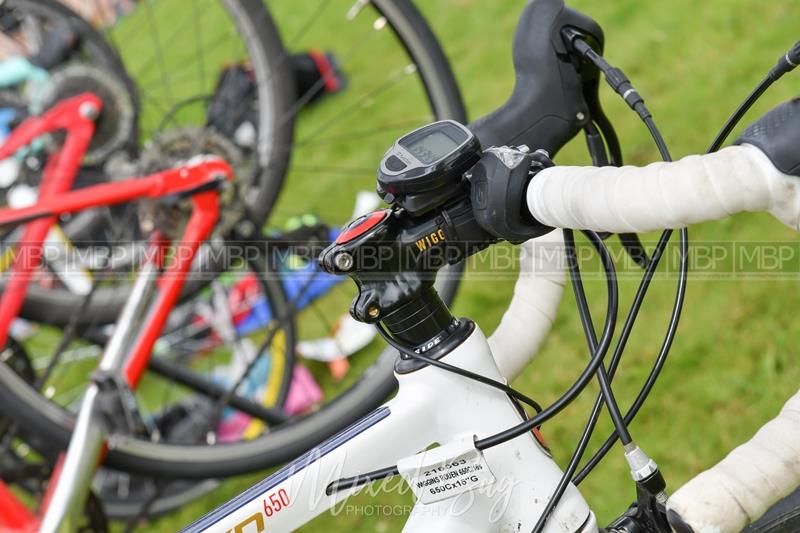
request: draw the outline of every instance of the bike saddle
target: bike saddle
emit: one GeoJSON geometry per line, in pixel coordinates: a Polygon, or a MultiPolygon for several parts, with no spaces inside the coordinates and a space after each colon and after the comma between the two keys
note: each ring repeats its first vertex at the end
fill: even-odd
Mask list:
{"type": "Polygon", "coordinates": [[[800,96],[782,104],[768,112],[747,128],[735,142],[735,144],[751,144],[762,150],[779,170],[783,173],[800,177],[800,96]]]}

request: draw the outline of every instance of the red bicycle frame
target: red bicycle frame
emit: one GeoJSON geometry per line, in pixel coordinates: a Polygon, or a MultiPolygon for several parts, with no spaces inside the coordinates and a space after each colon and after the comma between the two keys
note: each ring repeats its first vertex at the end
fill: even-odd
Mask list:
{"type": "MultiPolygon", "coordinates": [[[[41,199],[52,198],[71,188],[80,166],[80,162],[88,147],[95,129],[94,120],[102,110],[102,103],[94,94],[86,93],[63,101],[42,116],[29,119],[15,129],[0,148],[0,159],[7,158],[39,136],[58,130],[66,130],[67,134],[63,146],[50,157],[42,175],[39,193],[41,199]]],[[[11,269],[11,275],[0,300],[0,346],[5,346],[11,322],[16,318],[23,304],[32,271],[39,266],[40,258],[38,252],[51,228],[56,221],[55,217],[47,217],[32,222],[25,227],[20,240],[17,255],[11,269]]]]}
{"type": "MultiPolygon", "coordinates": [[[[184,166],[143,177],[96,185],[70,191],[94,131],[94,121],[103,106],[98,98],[89,92],[62,101],[40,117],[28,119],[15,129],[0,148],[0,159],[7,158],[39,136],[59,130],[66,130],[66,137],[61,148],[51,155],[42,175],[37,203],[26,208],[0,208],[0,226],[26,224],[5,288],[0,298],[0,347],[6,344],[11,324],[21,309],[33,271],[39,266],[42,246],[49,231],[61,215],[74,213],[89,208],[113,205],[144,198],[156,198],[171,195],[191,196],[192,213],[178,245],[189,253],[178,253],[157,281],[157,295],[150,314],[124,362],[124,380],[134,390],[149,362],[153,346],[179,296],[199,245],[208,238],[219,217],[219,185],[232,179],[233,171],[227,163],[217,158],[198,159],[184,166]]],[[[26,508],[4,484],[0,481],[0,532],[37,530],[50,497],[46,497],[38,515],[26,508]]],[[[153,240],[158,252],[147,256],[159,269],[169,243],[160,237],[153,240]]],[[[50,482],[51,489],[56,486],[59,471],[57,467],[50,482]]]]}

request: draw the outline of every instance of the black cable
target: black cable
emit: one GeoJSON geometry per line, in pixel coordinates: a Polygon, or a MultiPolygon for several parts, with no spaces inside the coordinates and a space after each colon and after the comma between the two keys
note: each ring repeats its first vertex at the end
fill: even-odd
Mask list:
{"type": "MultiPolygon", "coordinates": [[[[680,233],[681,251],[681,262],[674,306],[667,332],[660,351],[648,378],[637,396],[636,400],[623,419],[625,424],[630,423],[649,394],[663,367],[674,338],[683,303],[688,269],[688,230],[682,229],[680,233]]],[[[663,159],[668,162],[672,159],[666,144],[643,101],[622,71],[611,66],[585,43],[577,39],[573,42],[579,50],[583,47],[584,55],[595,63],[603,72],[608,82],[642,118],[653,138],[663,159]]],[[[646,266],[646,270],[626,319],[609,367],[609,380],[613,378],[656,268],[670,239],[672,230],[663,232],[652,258],[646,266]]],[[[587,446],[598,420],[603,399],[602,393],[597,398],[578,445],[570,460],[565,476],[574,471],[587,446]]],[[[618,436],[616,429],[607,441],[575,478],[576,483],[580,482],[606,454],[618,436]]]]}
{"type": "MultiPolygon", "coordinates": [[[[622,328],[614,353],[610,361],[608,371],[609,378],[612,382],[639,311],[643,302],[660,259],[671,237],[672,231],[668,230],[663,232],[654,250],[652,261],[649,263],[635,295],[630,309],[622,328]]],[[[602,396],[598,395],[591,415],[585,429],[578,448],[573,457],[582,455],[599,417],[599,410],[603,403],[602,396]]],[[[585,467],[572,481],[578,484],[588,472],[585,467]]]]}
{"type": "Polygon", "coordinates": [[[398,466],[393,466],[347,478],[342,478],[332,482],[327,486],[325,491],[328,496],[340,491],[352,488],[372,482],[377,480],[395,476],[399,474],[398,466]]]}
{"type": "MultiPolygon", "coordinates": [[[[667,334],[655,363],[645,383],[624,418],[627,423],[631,422],[643,404],[652,389],[665,362],[674,337],[684,300],[688,267],[688,232],[685,228],[681,230],[680,247],[681,265],[679,271],[679,286],[667,334]]],[[[779,59],[778,63],[728,119],[714,139],[708,150],[708,154],[719,150],[725,140],[744,115],[766,91],[773,83],[786,73],[794,69],[800,62],[800,41],[789,52],[779,59]]],[[[617,434],[613,432],[577,475],[572,480],[578,485],[604,457],[616,441],[617,434]]],[[[616,351],[611,362],[610,373],[612,377],[616,367],[615,363],[618,358],[616,351]]],[[[597,398],[592,415],[594,417],[601,404],[601,397],[597,398]]],[[[648,129],[658,131],[654,124],[648,124],[648,129]]],[[[625,336],[626,328],[624,326],[622,336],[625,336]]],[[[670,156],[667,151],[665,161],[670,156]]]]}
{"type": "MultiPolygon", "coordinates": [[[[575,243],[571,230],[565,230],[564,236],[573,291],[575,295],[582,324],[589,348],[590,354],[596,349],[597,339],[580,274],[580,270],[575,253],[575,243]]],[[[612,390],[604,366],[600,365],[597,376],[600,384],[602,397],[607,405],[614,425],[623,437],[623,442],[627,443],[632,441],[629,431],[622,422],[622,416],[612,390]]],[[[607,166],[609,162],[605,144],[599,135],[600,131],[594,122],[585,127],[588,147],[595,166],[607,166]],[[595,134],[599,139],[594,139],[595,134]]],[[[621,162],[622,157],[619,151],[619,144],[614,131],[606,117],[604,137],[612,137],[614,146],[613,155],[614,162],[621,162]]],[[[603,238],[597,232],[584,232],[599,254],[603,238]]],[[[599,108],[599,104],[593,107],[599,108]]]]}
{"type": "MultiPolygon", "coordinates": [[[[665,363],[676,333],[685,297],[688,269],[688,230],[684,228],[680,230],[680,260],[679,277],[677,293],[666,335],[654,365],[646,381],[629,410],[625,414],[624,419],[627,424],[631,423],[652,389],[665,363]]],[[[613,356],[609,369],[609,373],[612,378],[616,370],[618,361],[624,347],[623,339],[627,340],[642,301],[649,285],[649,278],[646,285],[642,283],[638,290],[628,318],[624,326],[617,352],[613,356]]],[[[616,441],[617,435],[614,431],[572,480],[576,485],[580,483],[606,455],[616,441]]],[[[663,233],[658,247],[663,251],[662,243],[666,244],[670,238],[671,230],[663,233]]],[[[598,411],[601,404],[601,399],[598,395],[590,422],[596,423],[595,411],[598,411]]]]}
{"type": "Polygon", "coordinates": [[[585,135],[588,149],[592,158],[592,165],[598,167],[609,166],[609,160],[604,141],[600,131],[594,122],[591,122],[584,127],[585,135]]]}
{"type": "MultiPolygon", "coordinates": [[[[665,363],[674,340],[685,298],[688,273],[689,238],[687,229],[680,229],[680,263],[678,285],[668,328],[657,358],[645,382],[624,418],[625,424],[630,424],[649,395],[665,363]]],[[[779,59],[777,64],[726,122],[712,143],[708,153],[718,150],[727,137],[742,117],[775,81],[800,64],[800,41],[792,49],[779,59]]],[[[621,333],[620,338],[609,367],[609,378],[613,377],[646,293],[656,267],[671,236],[672,230],[663,232],[644,277],[635,296],[621,333]]],[[[664,161],[673,161],[662,136],[642,102],[632,105],[643,119],[655,142],[664,161]]],[[[605,456],[614,444],[618,436],[615,430],[572,480],[578,485],[605,456]]],[[[598,395],[592,413],[570,464],[584,452],[599,417],[600,408],[602,404],[602,396],[598,395]]],[[[596,65],[603,70],[603,63],[594,61],[596,65]]]]}
{"type": "Polygon", "coordinates": [[[398,343],[385,329],[381,323],[377,323],[376,326],[379,333],[388,344],[400,352],[402,359],[415,359],[419,361],[442,369],[495,388],[505,393],[530,406],[538,413],[542,411],[541,405],[533,399],[522,393],[503,383],[487,377],[424,355],[416,353],[398,343]]]}
{"type": "MultiPolygon", "coordinates": [[[[422,362],[473,380],[497,389],[530,406],[538,413],[543,412],[540,404],[526,395],[503,383],[470,371],[414,352],[396,341],[386,330],[381,323],[377,323],[376,327],[380,335],[390,346],[397,350],[403,359],[415,359],[422,362]]],[[[333,482],[326,487],[326,493],[329,495],[339,491],[355,487],[375,480],[393,476],[399,473],[396,466],[384,468],[349,478],[342,478],[333,482]]]]}
{"type": "Polygon", "coordinates": [[[611,255],[604,248],[604,253],[599,254],[606,274],[608,296],[606,318],[600,339],[589,363],[578,378],[562,396],[536,416],[531,419],[499,433],[476,441],[476,448],[483,450],[503,443],[527,432],[548,420],[557,414],[573,401],[585,388],[601,364],[610,344],[614,332],[618,308],[618,286],[616,278],[616,273],[611,255]]]}
{"type": "MultiPolygon", "coordinates": [[[[610,361],[608,371],[609,380],[612,382],[639,311],[645,297],[654,273],[672,234],[671,229],[663,232],[653,252],[653,259],[648,265],[642,280],[638,288],[622,329],[613,355],[610,361]]],[[[575,451],[570,460],[569,467],[565,472],[574,472],[583,455],[598,421],[600,409],[603,404],[602,395],[598,394],[594,406],[575,451]]],[[[593,465],[584,467],[572,480],[575,485],[579,484],[594,467],[602,457],[593,456],[592,461],[593,465]]],[[[679,291],[677,298],[683,298],[684,291],[679,291]]],[[[669,326],[666,338],[669,338],[669,326]]],[[[675,317],[675,306],[672,313],[675,317]]]]}
{"type": "Polygon", "coordinates": [[[740,121],[746,113],[765,92],[770,86],[784,75],[800,65],[800,40],[793,47],[780,57],[777,63],[727,120],[712,142],[707,153],[715,152],[719,149],[735,127],[740,121]]]}
{"type": "Polygon", "coordinates": [[[649,114],[649,112],[647,117],[643,119],[655,142],[664,162],[672,162],[673,160],[665,142],[660,132],[649,114]]]}
{"type": "Polygon", "coordinates": [[[621,153],[621,149],[619,141],[615,131],[610,121],[600,106],[598,105],[596,109],[592,110],[592,117],[603,136],[608,149],[610,164],[618,167],[623,165],[623,158],[621,153]]]}
{"type": "MultiPolygon", "coordinates": [[[[624,418],[625,422],[629,423],[633,420],[651,391],[666,361],[667,356],[675,335],[685,295],[688,266],[688,231],[684,228],[680,232],[680,255],[679,284],[667,334],[651,372],[624,418]]],[[[709,148],[709,153],[718,150],[732,130],[745,114],[772,83],[785,73],[779,71],[780,61],[778,66],[767,76],[739,107],[729,119],[717,135],[709,148]]],[[[617,433],[612,433],[573,480],[578,485],[607,453],[616,441],[617,433]]],[[[665,144],[651,118],[647,117],[645,121],[654,137],[665,160],[671,160],[665,144]]],[[[597,398],[590,422],[596,422],[596,414],[601,404],[601,397],[597,398]]],[[[616,370],[617,352],[612,360],[611,371],[616,370]]],[[[662,238],[662,242],[669,237],[666,231],[662,238]]],[[[647,286],[640,286],[643,296],[647,286]]],[[[663,246],[659,242],[659,252],[663,251],[663,246]]],[[[623,328],[623,336],[624,335],[628,328],[623,328]]],[[[639,311],[635,301],[634,308],[639,311]]],[[[635,314],[630,317],[635,319],[635,314]]]]}
{"type": "MultiPolygon", "coordinates": [[[[572,230],[567,229],[563,231],[569,269],[573,290],[590,353],[597,349],[597,340],[580,273],[580,267],[577,260],[575,243],[572,230]]],[[[633,441],[626,426],[610,385],[610,379],[606,373],[605,367],[601,364],[597,370],[597,376],[601,391],[600,395],[608,407],[613,422],[618,434],[623,435],[623,441],[628,443],[633,441]]],[[[574,453],[567,468],[563,473],[560,480],[538,520],[532,533],[541,533],[546,525],[547,521],[564,494],[577,467],[583,450],[579,453],[574,453]]],[[[609,252],[598,235],[593,232],[588,231],[583,232],[600,255],[609,252]]],[[[584,448],[594,429],[594,425],[589,429],[584,431],[579,448],[584,448]]]]}
{"type": "MultiPolygon", "coordinates": [[[[568,265],[571,280],[580,316],[590,353],[596,349],[597,339],[580,273],[580,269],[577,259],[574,237],[571,230],[565,230],[564,235],[565,244],[567,249],[568,265]]],[[[617,402],[611,389],[609,379],[604,365],[600,365],[596,372],[603,399],[606,404],[614,426],[624,445],[633,441],[628,429],[625,424],[617,402]]],[[[599,254],[608,253],[603,242],[594,232],[585,230],[584,234],[599,254]]]]}
{"type": "MultiPolygon", "coordinates": [[[[584,127],[584,132],[588,150],[592,159],[592,165],[598,167],[608,166],[610,164],[605,142],[601,131],[598,127],[596,123],[592,121],[584,127]]],[[[611,232],[598,232],[603,241],[613,235],[611,232]]]]}
{"type": "Polygon", "coordinates": [[[727,120],[723,127],[717,134],[709,148],[708,153],[714,152],[719,149],[735,127],[752,106],[766,91],[776,80],[772,79],[768,74],[758,85],[745,100],[727,120]]]}
{"type": "MultiPolygon", "coordinates": [[[[638,288],[623,327],[608,369],[608,380],[612,381],[631,332],[656,268],[673,232],[669,230],[663,233],[653,252],[652,259],[646,264],[644,276],[638,288]]],[[[560,483],[565,485],[565,480],[573,475],[583,455],[596,426],[603,403],[602,394],[598,394],[594,406],[575,451],[572,456],[560,483]]],[[[579,475],[585,477],[591,469],[584,468],[579,475]]],[[[622,164],[621,155],[616,155],[616,164],[622,164]]],[[[613,159],[615,159],[613,147],[609,146],[613,159]]],[[[575,484],[579,483],[580,479],[576,478],[571,479],[575,484]]]]}
{"type": "MultiPolygon", "coordinates": [[[[623,162],[619,140],[613,127],[600,105],[598,93],[595,91],[586,97],[593,123],[599,129],[606,144],[610,155],[610,164],[617,167],[622,166],[623,162]]],[[[633,261],[644,270],[649,260],[647,252],[636,233],[620,233],[618,236],[623,247],[633,261]]],[[[605,166],[609,163],[598,164],[591,143],[589,146],[594,166],[605,166]]],[[[605,240],[611,233],[603,232],[597,232],[605,240]]],[[[605,155],[605,145],[602,150],[605,155]]]]}
{"type": "Polygon", "coordinates": [[[567,36],[576,51],[589,60],[603,73],[606,80],[613,90],[618,93],[627,104],[644,120],[649,116],[649,113],[644,105],[644,100],[638,92],[632,85],[630,81],[622,70],[611,65],[586,42],[578,32],[572,32],[567,36]]]}
{"type": "MultiPolygon", "coordinates": [[[[685,228],[680,231],[680,258],[679,279],[676,297],[667,333],[655,362],[648,377],[624,418],[627,424],[632,421],[649,395],[665,363],[670,348],[674,339],[685,295],[688,270],[688,232],[685,228]]],[[[800,64],[800,41],[778,61],[778,63],[731,116],[717,135],[709,148],[709,153],[718,150],[724,141],[742,117],[776,80],[800,64]]],[[[616,441],[617,433],[612,433],[573,480],[578,485],[607,453],[616,441]]],[[[647,112],[645,123],[653,136],[665,161],[671,160],[667,147],[657,128],[647,112]]],[[[590,422],[594,425],[601,403],[601,397],[597,398],[590,422]]],[[[659,257],[662,253],[670,232],[664,232],[658,247],[659,257]]],[[[632,307],[629,317],[635,320],[641,301],[637,300],[632,307]]],[[[610,372],[612,376],[619,358],[616,351],[611,362],[610,372]]],[[[648,286],[640,285],[640,293],[643,298],[648,286]]],[[[627,341],[628,328],[624,326],[622,335],[627,341]]],[[[624,348],[624,344],[618,344],[618,348],[624,348]]],[[[649,285],[647,276],[644,281],[649,285]]],[[[626,326],[630,323],[626,320],[626,326]]]]}
{"type": "MultiPolygon", "coordinates": [[[[665,363],[667,355],[675,334],[685,294],[688,266],[688,231],[682,228],[680,237],[681,255],[681,265],[679,271],[679,285],[669,327],[668,332],[655,363],[645,383],[625,416],[625,420],[630,423],[638,412],[652,389],[659,374],[665,363]]],[[[775,81],[788,72],[794,69],[796,65],[800,63],[800,41],[780,59],[777,64],[730,117],[715,138],[708,151],[710,153],[718,150],[732,130],[744,115],[775,81]]],[[[573,480],[576,484],[580,483],[605,455],[616,441],[616,435],[612,433],[573,480]]],[[[663,155],[666,151],[665,159],[669,159],[665,146],[660,146],[663,155]]],[[[648,126],[651,130],[658,131],[652,121],[648,126]]],[[[599,397],[595,405],[599,407],[599,397]]],[[[612,356],[612,366],[615,360],[612,356]]]]}

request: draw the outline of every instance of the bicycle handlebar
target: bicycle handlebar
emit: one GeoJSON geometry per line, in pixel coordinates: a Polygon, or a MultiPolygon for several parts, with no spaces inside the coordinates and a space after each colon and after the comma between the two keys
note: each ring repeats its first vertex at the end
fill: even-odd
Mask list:
{"type": "Polygon", "coordinates": [[[527,205],[534,219],[548,226],[618,232],[642,232],[665,229],[676,229],[700,222],[719,219],[743,211],[767,211],[794,230],[800,230],[800,155],[797,147],[800,136],[800,99],[794,99],[774,108],[748,127],[737,141],[740,145],[702,156],[690,156],[673,163],[655,163],[642,168],[630,167],[554,167],[541,170],[527,187],[527,205]]]}
{"type": "MultiPolygon", "coordinates": [[[[743,211],[766,211],[796,231],[800,231],[800,178],[795,165],[786,165],[786,142],[763,142],[761,147],[745,144],[702,156],[690,156],[673,163],[656,163],[643,167],[555,167],[542,170],[530,183],[527,193],[527,204],[531,213],[539,222],[555,227],[621,232],[640,232],[683,227],[695,223],[723,218],[743,211]],[[793,169],[791,174],[784,173],[778,166],[793,169]]],[[[798,392],[785,406],[779,415],[765,426],[749,441],[732,452],[721,462],[690,481],[669,499],[670,523],[680,533],[705,531],[734,532],[739,530],[800,484],[800,396],[798,392]]],[[[523,322],[538,318],[529,313],[518,318],[523,322]]],[[[526,297],[515,293],[513,303],[526,297]]],[[[518,303],[514,313],[525,312],[518,303]]]]}
{"type": "MultiPolygon", "coordinates": [[[[642,167],[555,167],[542,170],[528,186],[527,203],[532,215],[540,222],[555,227],[621,232],[626,231],[640,232],[682,227],[703,221],[720,219],[742,211],[767,211],[791,228],[800,231],[800,177],[782,172],[773,161],[786,162],[772,150],[745,144],[702,156],[690,156],[674,163],[657,163],[642,167]]],[[[688,482],[669,499],[670,523],[678,533],[707,531],[732,532],[740,530],[800,484],[800,396],[799,392],[786,403],[778,416],[767,424],[748,442],[735,449],[721,462],[688,482]]],[[[556,311],[561,291],[556,278],[544,279],[539,275],[525,278],[526,254],[521,259],[521,272],[511,304],[500,325],[490,339],[498,364],[509,380],[521,369],[546,335],[556,311]]],[[[549,238],[558,239],[558,231],[525,244],[531,249],[549,238]]],[[[550,262],[551,272],[556,272],[555,262],[550,262]]]]}
{"type": "Polygon", "coordinates": [[[565,262],[563,236],[561,231],[553,231],[538,238],[530,240],[520,245],[519,274],[514,289],[512,298],[499,324],[488,339],[494,357],[502,376],[511,383],[531,361],[545,340],[555,320],[565,285],[565,262]]]}
{"type": "Polygon", "coordinates": [[[764,514],[774,503],[791,493],[800,483],[800,403],[800,391],[784,405],[778,416],[762,427],[751,440],[733,450],[720,463],[696,476],[672,495],[667,503],[670,522],[677,533],[712,531],[723,533],[740,531],[752,520],[764,514]]]}
{"type": "Polygon", "coordinates": [[[720,219],[743,211],[767,211],[793,229],[800,230],[800,180],[777,169],[768,156],[754,145],[733,146],[712,154],[688,157],[672,163],[656,163],[643,167],[555,167],[543,170],[530,183],[527,193],[527,205],[533,217],[543,224],[556,227],[618,232],[644,232],[665,229],[676,229],[700,222],[720,219]]]}

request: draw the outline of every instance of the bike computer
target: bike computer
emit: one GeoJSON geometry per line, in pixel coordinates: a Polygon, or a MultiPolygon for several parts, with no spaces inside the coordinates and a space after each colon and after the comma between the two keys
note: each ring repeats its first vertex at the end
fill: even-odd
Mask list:
{"type": "Polygon", "coordinates": [[[435,207],[451,197],[459,190],[463,174],[471,168],[479,161],[481,153],[480,144],[474,134],[464,126],[452,120],[443,120],[422,127],[398,139],[386,153],[381,161],[377,174],[378,182],[378,192],[386,202],[399,204],[413,214],[419,214],[435,207]]]}

